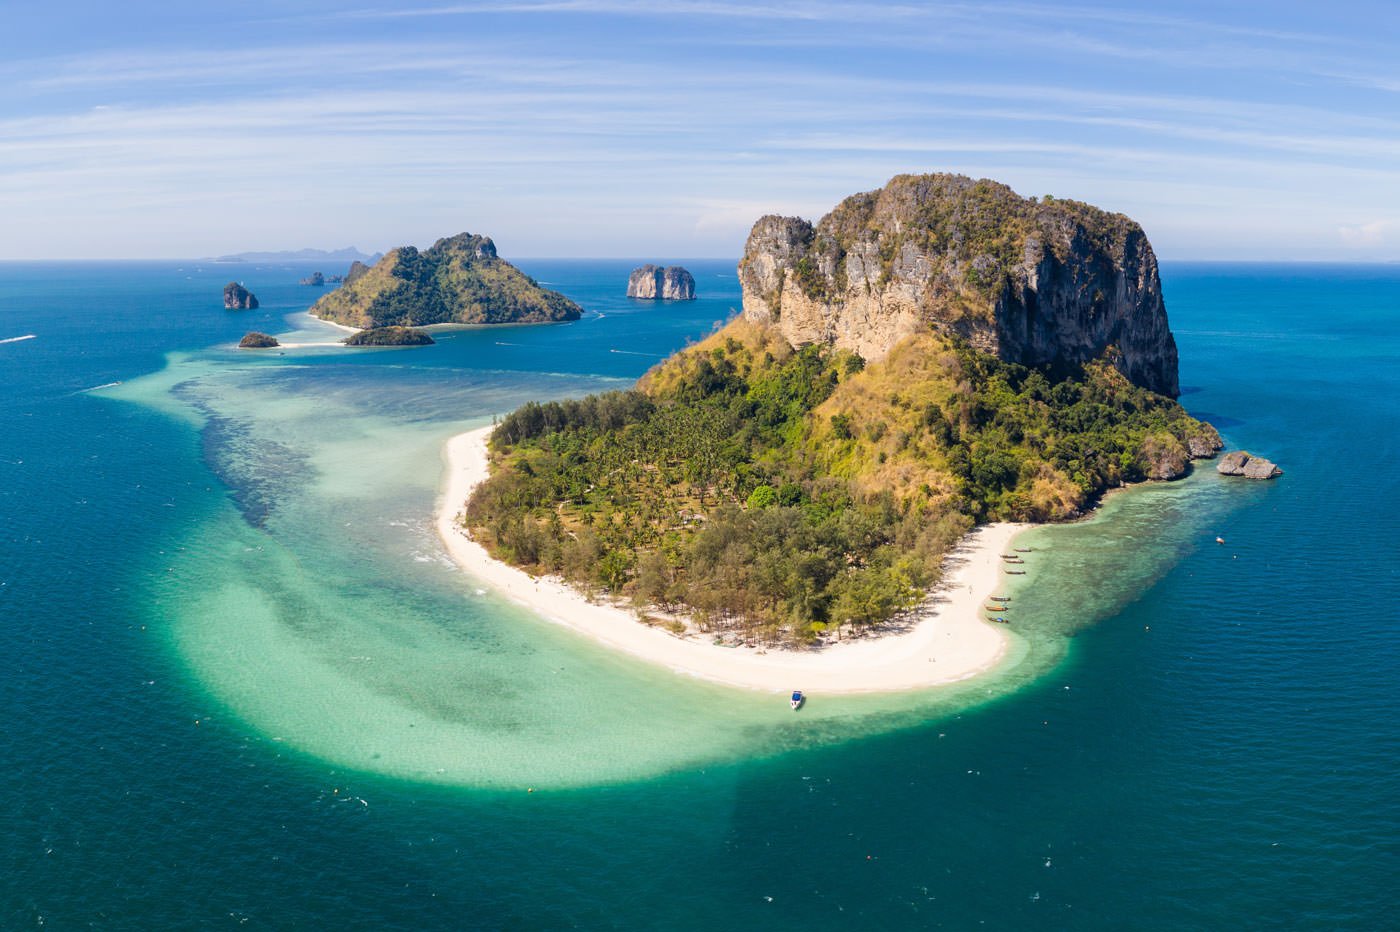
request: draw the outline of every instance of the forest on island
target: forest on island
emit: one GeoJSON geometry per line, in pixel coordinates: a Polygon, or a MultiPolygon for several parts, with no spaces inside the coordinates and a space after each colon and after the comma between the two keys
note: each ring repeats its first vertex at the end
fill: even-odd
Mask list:
{"type": "Polygon", "coordinates": [[[578,586],[633,600],[640,608],[762,641],[810,641],[839,627],[876,625],[921,602],[951,547],[977,523],[992,520],[1054,520],[1075,516],[1106,488],[1146,478],[1155,459],[1184,454],[1192,437],[1214,436],[1174,401],[1131,384],[1106,361],[1057,373],[1010,364],[933,333],[911,337],[881,362],[867,366],[854,354],[817,345],[794,350],[775,331],[741,320],[661,364],[632,389],[559,402],[528,404],[503,418],[491,438],[492,476],[475,491],[464,516],[467,527],[496,557],[536,573],[558,574],[578,586]]]}

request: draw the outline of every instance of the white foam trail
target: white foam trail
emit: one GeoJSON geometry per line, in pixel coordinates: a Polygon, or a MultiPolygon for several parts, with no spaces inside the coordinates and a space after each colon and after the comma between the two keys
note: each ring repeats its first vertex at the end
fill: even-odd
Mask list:
{"type": "Polygon", "coordinates": [[[37,336],[34,334],[28,334],[4,339],[0,339],[0,344],[13,343],[33,339],[37,336]]]}
{"type": "Polygon", "coordinates": [[[658,354],[634,351],[630,351],[618,349],[610,349],[610,352],[620,354],[635,355],[656,358],[666,358],[663,354],[658,354]]]}

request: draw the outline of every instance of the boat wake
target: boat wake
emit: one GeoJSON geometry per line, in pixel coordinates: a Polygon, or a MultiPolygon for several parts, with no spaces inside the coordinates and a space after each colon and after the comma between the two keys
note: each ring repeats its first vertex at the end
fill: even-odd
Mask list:
{"type": "Polygon", "coordinates": [[[120,380],[82,389],[73,394],[80,394],[93,392],[118,386],[123,384],[120,380]]]}
{"type": "Polygon", "coordinates": [[[9,338],[0,339],[0,344],[13,343],[37,338],[35,334],[28,334],[9,338]]]}
{"type": "Polygon", "coordinates": [[[649,357],[656,358],[666,358],[663,354],[659,354],[625,350],[613,348],[609,350],[611,353],[649,357]]]}

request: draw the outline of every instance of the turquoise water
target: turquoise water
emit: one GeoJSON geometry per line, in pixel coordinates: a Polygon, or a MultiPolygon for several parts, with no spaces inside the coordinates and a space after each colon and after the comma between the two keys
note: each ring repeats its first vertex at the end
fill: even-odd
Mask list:
{"type": "Polygon", "coordinates": [[[325,328],[301,314],[314,294],[295,284],[310,268],[163,263],[0,265],[0,341],[0,366],[8,402],[0,413],[0,693],[5,881],[0,882],[0,927],[706,928],[1204,928],[1274,926],[1371,929],[1390,926],[1400,815],[1395,718],[1397,492],[1374,468],[1395,455],[1399,268],[1167,266],[1164,277],[1190,409],[1212,417],[1231,443],[1272,454],[1289,473],[1272,485],[1229,482],[1210,474],[1112,496],[1092,521],[1032,532],[1037,551],[1018,593],[1018,643],[1005,670],[951,692],[815,702],[798,718],[768,697],[709,686],[609,654],[493,596],[445,561],[430,526],[443,439],[524,401],[621,386],[739,305],[732,262],[690,262],[702,301],[653,307],[617,297],[632,262],[527,262],[525,268],[592,312],[577,324],[452,332],[428,350],[307,349],[254,357],[230,347],[249,328],[325,340],[325,328]],[[218,307],[218,286],[240,277],[264,301],[261,310],[229,315],[218,307]]]}

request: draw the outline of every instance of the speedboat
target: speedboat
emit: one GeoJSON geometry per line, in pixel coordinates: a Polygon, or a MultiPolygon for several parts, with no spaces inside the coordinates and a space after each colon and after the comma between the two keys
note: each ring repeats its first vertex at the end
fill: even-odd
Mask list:
{"type": "Polygon", "coordinates": [[[798,690],[794,690],[791,696],[791,706],[793,710],[799,709],[805,701],[805,697],[802,691],[798,690]]]}

